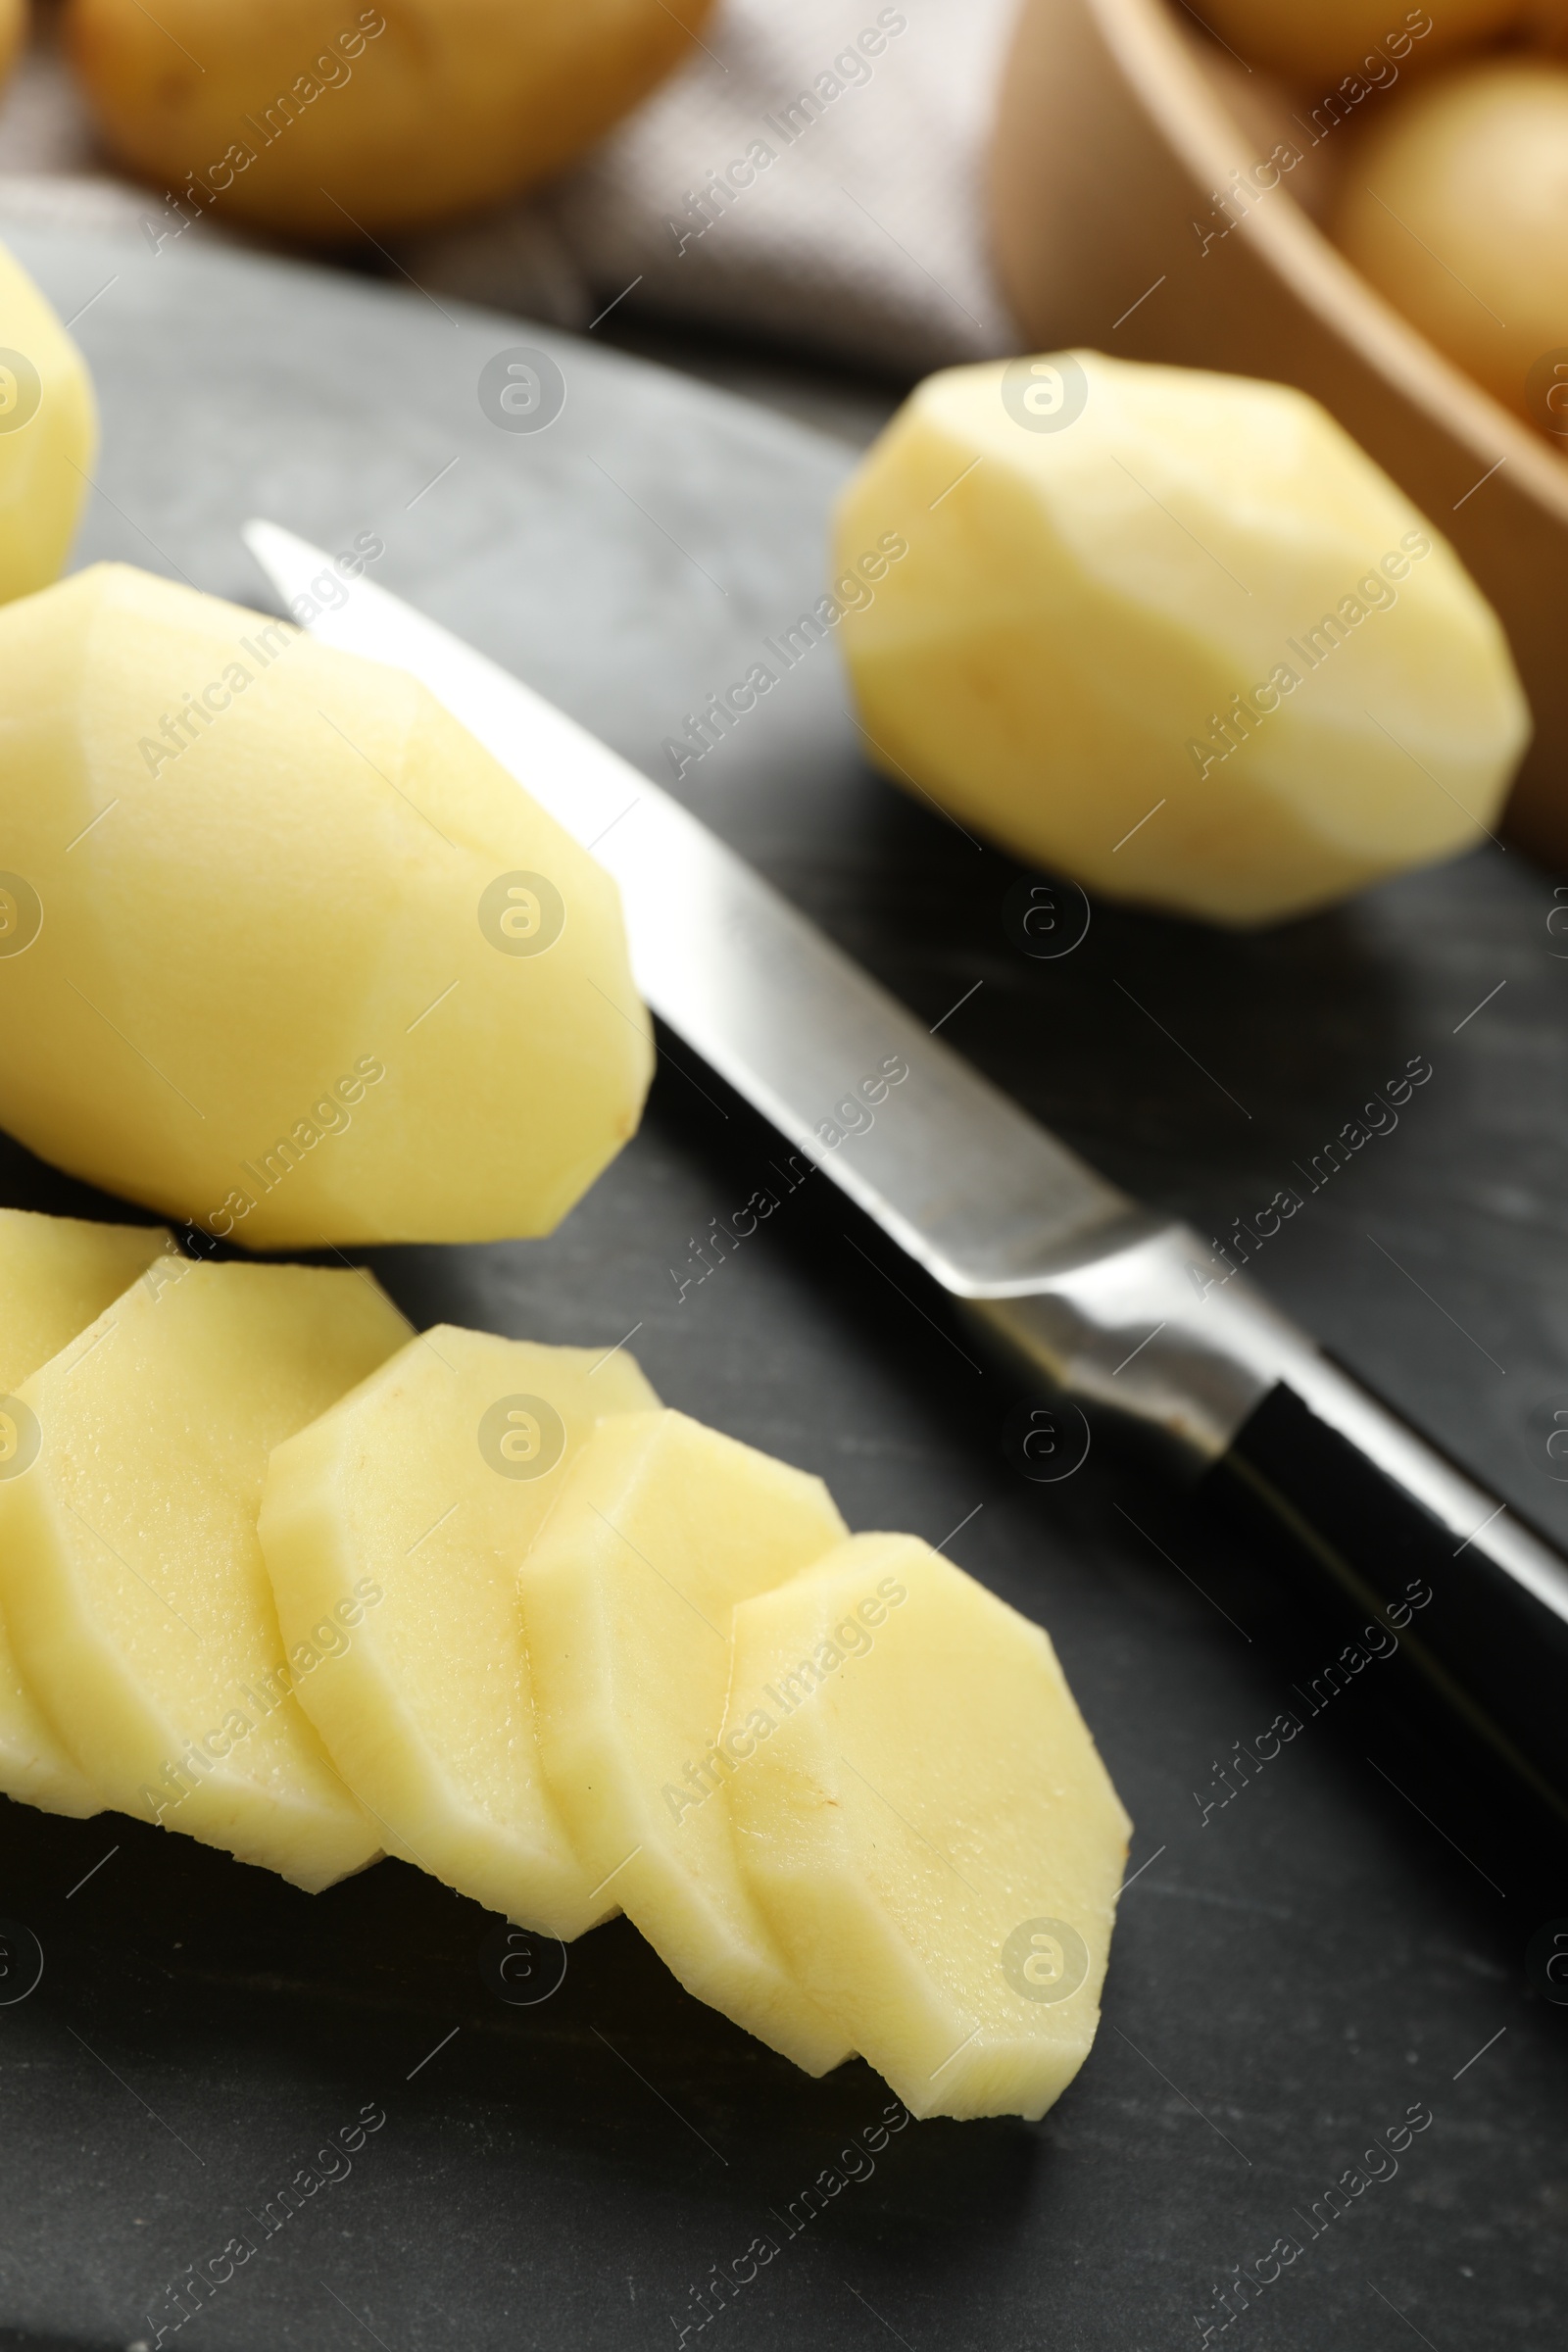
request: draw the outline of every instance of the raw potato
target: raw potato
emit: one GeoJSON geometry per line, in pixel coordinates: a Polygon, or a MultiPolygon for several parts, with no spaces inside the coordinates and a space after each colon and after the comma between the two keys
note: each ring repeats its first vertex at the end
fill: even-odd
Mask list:
{"type": "Polygon", "coordinates": [[[289,1687],[318,1666],[322,1650],[296,1644],[286,1662],[256,1528],[268,1454],[406,1342],[410,1327],[370,1280],[355,1271],[170,1261],[156,1264],[87,1331],[20,1388],[39,1447],[26,1473],[0,1483],[0,1585],[19,1666],[58,1735],[107,1805],[189,1834],[315,1890],[365,1865],[380,1850],[376,1826],[342,1785],[289,1687]]]}
{"type": "Polygon", "coordinates": [[[136,0],[73,0],[66,17],[71,53],[111,147],[143,176],[223,216],[328,240],[417,224],[484,206],[559,172],[677,66],[690,61],[712,0],[397,0],[363,8],[348,0],[164,0],[151,12],[136,0]]]}
{"type": "Polygon", "coordinates": [[[876,443],[842,498],[835,525],[843,639],[870,753],[895,777],[994,835],[1011,850],[1109,896],[1245,925],[1329,904],[1378,877],[1468,849],[1494,821],[1529,731],[1528,712],[1499,623],[1448,546],[1315,402],[1285,386],[1078,353],[956,368],[926,380],[876,443]]]}
{"type": "MultiPolygon", "coordinates": [[[[96,406],[85,364],[49,302],[8,251],[0,246],[0,602],[30,594],[57,580],[69,554],[93,466],[97,443],[96,406]]],[[[0,906],[0,954],[5,953],[6,922],[0,906]]]]}
{"type": "Polygon", "coordinates": [[[521,1593],[543,1757],[551,1787],[591,1882],[619,1904],[687,1989],[816,2076],[850,2055],[851,2041],[800,1988],[741,1879],[725,1798],[731,1767],[716,1753],[729,1680],[732,1606],[795,1574],[843,1539],[843,1523],[822,1483],[670,1411],[621,1416],[602,1423],[580,1454],[565,1489],[522,1567],[521,1593]]]}
{"type": "Polygon", "coordinates": [[[9,74],[27,32],[28,24],[27,0],[0,0],[0,81],[9,74]]]}
{"type": "MultiPolygon", "coordinates": [[[[0,1480],[24,1474],[29,1449],[26,1412],[14,1410],[15,1392],[92,1322],[159,1256],[173,1247],[163,1227],[127,1227],[0,1208],[0,1480]]],[[[81,1817],[98,1811],[103,1800],[56,1737],[23,1681],[0,1620],[0,1792],[41,1808],[81,1817]]]]}
{"type": "Polygon", "coordinates": [[[1305,85],[1312,96],[1366,66],[1373,80],[1421,68],[1428,60],[1511,30],[1529,11],[1530,0],[1444,0],[1441,6],[1401,10],[1395,0],[1300,0],[1290,6],[1278,0],[1208,0],[1201,17],[1250,66],[1266,65],[1305,85]]]}
{"type": "Polygon", "coordinates": [[[0,825],[17,949],[0,956],[0,1122],[40,1153],[79,1175],[253,1248],[528,1235],[551,1230],[634,1130],[652,1066],[649,1023],[629,977],[617,894],[609,877],[415,681],[220,601],[123,566],[101,565],[0,612],[0,825]]]}
{"type": "Polygon", "coordinates": [[[595,1895],[542,1777],[517,1586],[518,1566],[598,1416],[658,1408],[655,1394],[628,1353],[539,1346],[443,1326],[416,1339],[325,1415],[273,1451],[259,1525],[285,1645],[332,1633],[345,1608],[363,1622],[336,1637],[333,1658],[300,1684],[300,1698],[345,1782],[377,1816],[386,1847],[514,1922],[567,1940],[617,1909],[614,1893],[595,1895]],[[367,1578],[382,1595],[371,1611],[357,1610],[352,1595],[367,1578]]]}
{"type": "Polygon", "coordinates": [[[760,1719],[771,1727],[727,1783],[745,1875],[799,1978],[915,2116],[1041,2116],[1072,2080],[1092,2044],[1130,1825],[1075,1705],[1047,1636],[938,1554],[908,1536],[856,1537],[807,1574],[735,1608],[735,1667],[725,1736],[760,1719]]]}
{"type": "Polygon", "coordinates": [[[1462,68],[1392,104],[1357,142],[1332,230],[1348,259],[1412,323],[1505,404],[1547,429],[1568,430],[1568,365],[1554,375],[1551,362],[1568,359],[1568,69],[1560,63],[1511,56],[1462,68]],[[1544,363],[1545,384],[1537,385],[1538,363],[1544,363]]]}

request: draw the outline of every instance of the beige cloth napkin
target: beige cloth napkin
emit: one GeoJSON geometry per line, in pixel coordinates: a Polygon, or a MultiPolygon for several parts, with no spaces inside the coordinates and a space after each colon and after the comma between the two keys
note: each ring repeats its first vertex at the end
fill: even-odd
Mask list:
{"type": "Polygon", "coordinates": [[[904,374],[1021,347],[989,262],[983,164],[1014,0],[725,0],[692,47],[691,60],[564,181],[485,220],[404,242],[398,257],[421,283],[581,329],[617,299],[640,313],[742,336],[760,336],[904,374]]]}
{"type": "MultiPolygon", "coordinates": [[[[683,67],[565,178],[494,214],[396,243],[396,259],[423,285],[545,321],[584,330],[610,307],[731,336],[760,338],[902,375],[1020,347],[990,264],[985,223],[984,156],[1015,0],[721,0],[683,67]]],[[[0,103],[0,220],[131,228],[160,210],[145,192],[104,171],[81,101],[58,55],[49,20],[0,103]]],[[[215,218],[202,235],[225,233],[215,218]]]]}

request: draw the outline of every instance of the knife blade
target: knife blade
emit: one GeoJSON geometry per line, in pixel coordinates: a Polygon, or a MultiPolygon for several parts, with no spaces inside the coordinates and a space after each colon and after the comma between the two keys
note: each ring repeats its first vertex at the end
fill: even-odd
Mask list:
{"type": "Polygon", "coordinates": [[[1393,1627],[1435,1688],[1555,1810],[1568,1819],[1568,1560],[1340,1367],[1242,1274],[1222,1270],[1196,1232],[1145,1209],[1094,1171],[913,1016],[675,800],[522,682],[362,574],[328,610],[309,590],[332,560],[277,524],[253,519],[242,535],[286,611],[306,600],[313,635],[414,674],[617,881],[637,985],[660,1019],[809,1158],[1049,1393],[1016,1442],[1049,1453],[1062,1439],[1051,1416],[1090,1403],[1150,1434],[1178,1470],[1243,1491],[1344,1593],[1393,1627]],[[903,1070],[872,1122],[848,1116],[859,1081],[903,1070]],[[1412,1634],[1410,1592],[1428,1592],[1412,1634]]]}

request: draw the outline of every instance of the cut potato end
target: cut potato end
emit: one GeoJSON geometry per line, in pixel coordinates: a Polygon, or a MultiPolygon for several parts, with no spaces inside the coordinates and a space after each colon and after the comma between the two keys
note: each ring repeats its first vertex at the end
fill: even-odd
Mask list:
{"type": "Polygon", "coordinates": [[[413,1342],[320,1419],[272,1453],[259,1526],[286,1648],[312,1641],[329,1654],[299,1686],[300,1700],[347,1784],[378,1820],[386,1847],[517,1924],[567,1939],[614,1912],[617,1898],[585,1872],[544,1779],[535,1731],[532,1680],[517,1592],[517,1568],[600,1416],[657,1408],[655,1394],[628,1353],[547,1347],[443,1326],[413,1342]]]}
{"type": "Polygon", "coordinates": [[[297,1644],[286,1659],[255,1525],[269,1453],[406,1341],[409,1327],[372,1282],[355,1272],[172,1261],[155,1264],[86,1332],[24,1383],[16,1397],[36,1454],[24,1472],[0,1485],[0,1584],[19,1667],[60,1740],[106,1804],[185,1832],[314,1890],[368,1863],[379,1849],[375,1828],[336,1774],[290,1688],[320,1663],[315,1648],[297,1644]]]}
{"type": "Polygon", "coordinates": [[[844,644],[868,740],[889,775],[989,831],[1015,853],[1105,894],[1241,925],[1268,921],[1336,900],[1381,876],[1471,848],[1494,822],[1529,732],[1529,714],[1499,622],[1448,546],[1319,405],[1292,388],[1190,369],[1122,363],[1086,351],[946,370],[920,386],[873,448],[840,501],[835,529],[844,644]]]}
{"type": "MultiPolygon", "coordinates": [[[[0,1210],[0,1478],[23,1474],[27,1465],[30,1443],[26,1416],[9,1409],[14,1392],[90,1323],[158,1256],[172,1249],[172,1237],[161,1227],[112,1225],[8,1208],[0,1210]]],[[[103,1800],[90,1781],[78,1770],[24,1685],[6,1634],[0,1625],[0,1792],[48,1810],[82,1817],[98,1812],[103,1800]]]]}
{"type": "Polygon", "coordinates": [[[582,1450],[556,1507],[523,1565],[521,1587],[545,1771],[590,1879],[619,1903],[687,1989],[814,2075],[850,2055],[850,2038],[802,1988],[741,1878],[726,1802],[735,1768],[718,1746],[730,1678],[730,1620],[735,1603],[790,1578],[842,1540],[845,1527],[822,1483],[667,1410],[603,1421],[582,1450]]]}
{"type": "Polygon", "coordinates": [[[1042,2115],[1068,2084],[1091,2048],[1130,1826],[1044,1633],[914,1538],[865,1535],[851,1540],[806,1574],[736,1606],[734,1674],[724,1736],[750,1723],[760,1736],[727,1784],[744,1875],[801,1982],[916,2116],[1042,2115]]]}

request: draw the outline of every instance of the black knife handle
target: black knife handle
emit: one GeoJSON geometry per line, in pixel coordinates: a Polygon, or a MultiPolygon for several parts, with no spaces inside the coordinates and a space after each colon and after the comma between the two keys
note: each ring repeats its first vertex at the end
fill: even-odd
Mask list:
{"type": "MultiPolygon", "coordinates": [[[[1248,1507],[1285,1531],[1338,1592],[1382,1620],[1455,1710],[1568,1820],[1568,1559],[1500,1497],[1488,1492],[1333,1360],[1240,1273],[1220,1277],[1208,1247],[1185,1227],[1149,1222],[1009,1291],[966,1299],[973,1324],[1075,1411],[1088,1444],[1084,1407],[1138,1430],[1179,1479],[1248,1507]]],[[[1054,1456],[1024,1465],[1028,1476],[1054,1475],[1054,1456]]]]}
{"type": "Polygon", "coordinates": [[[1430,1682],[1554,1810],[1568,1820],[1568,1563],[1509,1506],[1478,1486],[1350,1377],[1323,1357],[1323,1372],[1353,1398],[1353,1410],[1326,1418],[1286,1383],[1275,1387],[1253,1410],[1202,1483],[1219,1501],[1239,1500],[1254,1522],[1260,1510],[1320,1565],[1354,1605],[1391,1630],[1430,1682]],[[1456,1530],[1454,1506],[1467,1494],[1471,1531],[1456,1530]]]}

